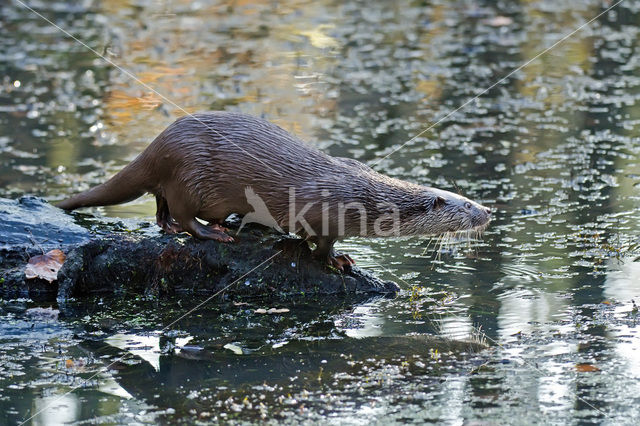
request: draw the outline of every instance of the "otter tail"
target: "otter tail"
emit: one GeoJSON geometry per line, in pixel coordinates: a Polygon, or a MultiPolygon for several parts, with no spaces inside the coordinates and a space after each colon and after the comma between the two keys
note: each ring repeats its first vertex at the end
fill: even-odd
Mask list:
{"type": "Polygon", "coordinates": [[[86,191],[65,200],[57,204],[57,207],[66,210],[72,210],[83,207],[114,205],[130,201],[139,197],[146,193],[151,186],[149,180],[149,174],[145,165],[146,162],[142,159],[143,155],[140,155],[123,169],[107,181],[86,191]]]}

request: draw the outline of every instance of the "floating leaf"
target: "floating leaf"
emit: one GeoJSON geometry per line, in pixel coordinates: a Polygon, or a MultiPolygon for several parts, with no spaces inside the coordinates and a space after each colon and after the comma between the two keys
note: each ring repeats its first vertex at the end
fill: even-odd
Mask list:
{"type": "Polygon", "coordinates": [[[57,280],[57,275],[59,270],[62,266],[67,256],[59,249],[54,249],[45,254],[32,257],[29,260],[25,270],[25,275],[27,279],[41,278],[50,282],[57,280]]]}
{"type": "Polygon", "coordinates": [[[76,369],[85,367],[87,363],[85,359],[80,358],[78,359],[66,359],[65,362],[65,368],[70,369],[76,369]]]}
{"type": "Polygon", "coordinates": [[[497,16],[492,18],[485,21],[486,24],[495,27],[507,26],[513,23],[513,21],[511,18],[503,16],[497,16]]]}
{"type": "Polygon", "coordinates": [[[576,365],[576,370],[579,372],[597,372],[601,370],[597,367],[591,364],[587,363],[581,363],[576,365]]]}
{"type": "Polygon", "coordinates": [[[226,344],[222,347],[233,352],[234,354],[239,355],[243,355],[244,352],[243,352],[242,348],[236,345],[229,343],[226,344]]]}
{"type": "Polygon", "coordinates": [[[290,312],[290,310],[286,308],[279,308],[281,309],[275,308],[271,308],[267,310],[262,308],[260,308],[253,311],[257,314],[274,314],[285,313],[290,312]]]}

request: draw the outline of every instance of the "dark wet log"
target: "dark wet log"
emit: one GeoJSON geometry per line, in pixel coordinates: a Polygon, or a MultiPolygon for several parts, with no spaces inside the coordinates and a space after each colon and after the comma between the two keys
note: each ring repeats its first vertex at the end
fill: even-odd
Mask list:
{"type": "Polygon", "coordinates": [[[211,241],[198,241],[186,234],[171,236],[161,233],[155,224],[131,220],[100,218],[78,213],[66,213],[37,198],[25,197],[19,200],[0,199],[0,297],[66,298],[100,294],[142,294],[152,296],[175,293],[189,293],[212,294],[229,286],[223,293],[229,296],[241,296],[360,293],[396,294],[398,288],[395,283],[383,281],[355,267],[342,275],[312,258],[308,245],[301,240],[279,234],[261,226],[247,226],[236,236],[237,224],[227,224],[236,242],[228,244],[211,241]],[[53,284],[37,278],[29,280],[25,279],[24,268],[29,258],[56,248],[61,249],[68,257],[53,284]]]}

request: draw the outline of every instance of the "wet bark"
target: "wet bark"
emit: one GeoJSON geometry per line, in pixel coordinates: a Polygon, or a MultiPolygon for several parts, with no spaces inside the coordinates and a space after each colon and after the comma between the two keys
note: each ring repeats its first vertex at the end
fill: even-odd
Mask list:
{"type": "Polygon", "coordinates": [[[339,273],[314,259],[308,246],[304,241],[280,234],[259,225],[246,227],[236,236],[237,223],[227,224],[236,241],[228,244],[211,241],[198,241],[187,234],[165,235],[154,223],[108,218],[99,218],[79,213],[66,213],[35,197],[24,197],[19,200],[0,199],[0,297],[29,297],[41,299],[66,298],[102,294],[139,294],[160,297],[165,294],[186,293],[212,294],[223,289],[227,296],[296,295],[355,293],[395,294],[399,288],[395,283],[382,281],[369,273],[355,267],[346,273],[339,273]],[[26,280],[24,269],[29,258],[56,248],[61,250],[68,256],[59,272],[57,281],[51,283],[38,278],[26,280]]]}

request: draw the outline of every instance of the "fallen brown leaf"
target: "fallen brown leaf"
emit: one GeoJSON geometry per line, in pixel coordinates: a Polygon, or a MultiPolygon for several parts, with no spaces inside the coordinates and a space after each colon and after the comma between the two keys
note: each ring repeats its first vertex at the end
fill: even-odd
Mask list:
{"type": "Polygon", "coordinates": [[[585,363],[579,363],[581,364],[576,364],[576,370],[579,372],[597,372],[601,370],[597,367],[591,364],[585,363]]]}
{"type": "Polygon", "coordinates": [[[30,258],[25,269],[25,275],[27,279],[41,278],[50,282],[57,280],[57,275],[59,270],[62,266],[67,256],[59,249],[54,249],[43,255],[35,256],[30,258]]]}
{"type": "Polygon", "coordinates": [[[72,369],[72,368],[76,369],[85,367],[86,365],[86,360],[82,359],[66,359],[65,362],[65,367],[68,369],[72,369]]]}

